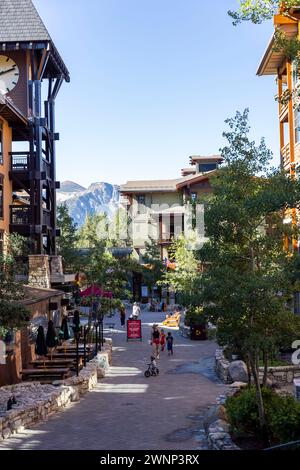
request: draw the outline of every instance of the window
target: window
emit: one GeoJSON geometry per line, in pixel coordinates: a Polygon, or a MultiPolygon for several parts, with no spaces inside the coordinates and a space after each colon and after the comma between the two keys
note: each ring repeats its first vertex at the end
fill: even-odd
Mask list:
{"type": "Polygon", "coordinates": [[[1,120],[0,123],[0,165],[3,165],[3,126],[1,120]]]}
{"type": "Polygon", "coordinates": [[[2,231],[0,231],[0,254],[1,256],[4,252],[4,232],[2,231]]]}
{"type": "Polygon", "coordinates": [[[136,198],[138,206],[138,214],[145,214],[146,212],[146,199],[145,195],[137,195],[136,198]]]}
{"type": "Polygon", "coordinates": [[[4,218],[4,196],[3,192],[4,188],[4,184],[3,179],[4,179],[2,175],[0,175],[0,218],[4,218]]]}
{"type": "Polygon", "coordinates": [[[202,173],[203,173],[215,170],[217,168],[217,164],[215,163],[208,163],[206,164],[199,164],[199,172],[202,173]]]}

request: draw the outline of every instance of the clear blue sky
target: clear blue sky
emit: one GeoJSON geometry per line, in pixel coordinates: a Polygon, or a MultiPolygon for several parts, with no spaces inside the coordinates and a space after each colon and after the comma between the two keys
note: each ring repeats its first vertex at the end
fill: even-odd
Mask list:
{"type": "Polygon", "coordinates": [[[50,0],[33,0],[39,11],[71,73],[71,83],[63,85],[57,101],[57,126],[62,138],[58,146],[58,179],[72,180],[86,186],[95,181],[103,181],[120,184],[129,179],[175,178],[180,176],[180,169],[187,166],[189,154],[215,154],[223,144],[224,119],[249,106],[253,137],[265,136],[269,147],[274,151],[275,163],[279,163],[277,109],[274,99],[276,88],[274,77],[256,77],[256,70],[272,32],[272,22],[257,26],[250,24],[233,27],[226,10],[237,7],[237,0],[50,0]]]}

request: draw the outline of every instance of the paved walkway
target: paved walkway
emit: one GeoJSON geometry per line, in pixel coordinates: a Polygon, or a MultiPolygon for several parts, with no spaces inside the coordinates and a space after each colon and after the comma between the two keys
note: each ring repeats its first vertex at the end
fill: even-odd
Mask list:
{"type": "Polygon", "coordinates": [[[164,315],[160,313],[143,312],[142,316],[144,340],[140,342],[127,343],[125,330],[120,328],[119,318],[113,319],[116,329],[106,331],[106,336],[112,336],[114,346],[113,365],[108,376],[98,384],[97,388],[83,397],[79,403],[73,404],[47,421],[31,428],[13,438],[1,443],[0,449],[18,449],[47,450],[51,449],[74,450],[188,450],[205,449],[206,444],[203,438],[203,415],[216,398],[226,387],[216,379],[213,369],[213,358],[215,347],[214,342],[193,342],[180,336],[177,331],[173,332],[175,342],[173,358],[162,352],[159,361],[160,375],[156,377],[144,378],[144,371],[151,354],[151,346],[149,345],[150,329],[153,322],[160,322],[164,315]]]}

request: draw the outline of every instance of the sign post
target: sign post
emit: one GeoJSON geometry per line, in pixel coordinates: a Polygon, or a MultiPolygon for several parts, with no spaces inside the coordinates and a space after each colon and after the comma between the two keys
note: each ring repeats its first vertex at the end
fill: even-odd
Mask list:
{"type": "Polygon", "coordinates": [[[141,320],[134,320],[130,319],[128,320],[127,321],[127,341],[134,340],[138,340],[142,341],[142,331],[141,320]]]}

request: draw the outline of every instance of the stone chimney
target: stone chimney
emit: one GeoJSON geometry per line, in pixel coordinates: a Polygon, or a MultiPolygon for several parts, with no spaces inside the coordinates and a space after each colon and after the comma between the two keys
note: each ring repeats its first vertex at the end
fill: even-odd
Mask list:
{"type": "Polygon", "coordinates": [[[31,287],[44,288],[51,288],[50,270],[49,257],[48,255],[29,255],[29,277],[28,282],[31,287]]]}

